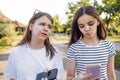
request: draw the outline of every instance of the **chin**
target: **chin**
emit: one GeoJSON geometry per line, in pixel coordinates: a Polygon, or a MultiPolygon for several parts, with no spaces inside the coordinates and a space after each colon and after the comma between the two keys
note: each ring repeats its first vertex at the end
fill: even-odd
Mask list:
{"type": "Polygon", "coordinates": [[[48,38],[40,37],[39,40],[44,41],[48,38]]]}

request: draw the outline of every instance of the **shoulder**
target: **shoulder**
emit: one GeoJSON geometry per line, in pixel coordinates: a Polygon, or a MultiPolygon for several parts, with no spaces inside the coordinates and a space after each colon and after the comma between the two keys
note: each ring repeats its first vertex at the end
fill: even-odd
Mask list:
{"type": "Polygon", "coordinates": [[[113,42],[106,40],[102,40],[102,44],[105,45],[110,46],[114,46],[113,42]]]}
{"type": "Polygon", "coordinates": [[[79,48],[83,46],[84,46],[79,39],[78,41],[77,41],[74,43],[70,45],[69,49],[77,49],[79,46],[79,48]]]}
{"type": "Polygon", "coordinates": [[[15,53],[24,51],[26,48],[26,44],[22,44],[24,45],[19,45],[12,48],[10,52],[11,53],[15,53]]]}

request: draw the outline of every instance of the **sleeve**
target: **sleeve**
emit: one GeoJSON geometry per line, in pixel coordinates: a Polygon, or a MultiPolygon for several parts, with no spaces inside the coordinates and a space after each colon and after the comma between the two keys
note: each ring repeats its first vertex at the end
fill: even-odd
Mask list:
{"type": "Polygon", "coordinates": [[[77,48],[73,45],[71,45],[68,50],[67,57],[68,60],[71,60],[76,62],[77,60],[76,55],[75,57],[75,53],[77,53],[77,49],[76,51],[77,48]]]}
{"type": "Polygon", "coordinates": [[[15,65],[14,52],[12,50],[8,59],[7,65],[4,73],[4,76],[9,78],[16,79],[16,69],[15,65]]]}
{"type": "Polygon", "coordinates": [[[62,80],[64,76],[64,72],[65,74],[64,70],[62,57],[58,49],[56,49],[57,53],[56,54],[56,63],[55,68],[57,68],[58,69],[57,80],[62,80]]]}
{"type": "Polygon", "coordinates": [[[115,47],[113,43],[110,43],[110,47],[109,50],[110,48],[109,57],[115,56],[114,55],[116,54],[115,47]]]}

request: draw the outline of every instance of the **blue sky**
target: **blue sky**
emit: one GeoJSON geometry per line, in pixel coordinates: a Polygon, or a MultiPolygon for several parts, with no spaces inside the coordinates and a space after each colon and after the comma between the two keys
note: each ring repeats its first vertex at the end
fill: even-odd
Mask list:
{"type": "Polygon", "coordinates": [[[35,10],[36,9],[47,12],[51,14],[53,16],[57,14],[59,15],[60,19],[61,22],[65,22],[66,16],[65,17],[65,12],[66,12],[68,8],[67,7],[68,2],[75,2],[80,0],[0,0],[0,11],[5,15],[12,20],[18,20],[20,22],[24,24],[27,24],[30,18],[35,10]]]}

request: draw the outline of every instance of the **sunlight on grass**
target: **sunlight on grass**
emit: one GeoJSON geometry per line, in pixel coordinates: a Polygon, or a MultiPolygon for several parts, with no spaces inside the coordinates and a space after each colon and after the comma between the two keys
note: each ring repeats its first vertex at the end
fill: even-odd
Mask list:
{"type": "Polygon", "coordinates": [[[13,36],[15,37],[11,39],[11,41],[12,45],[10,46],[0,46],[0,53],[10,52],[8,51],[14,46],[21,40],[23,36],[22,35],[18,36],[19,35],[15,36],[13,36]]]}
{"type": "Polygon", "coordinates": [[[56,39],[56,40],[61,42],[65,44],[67,44],[69,40],[69,38],[65,36],[53,35],[50,37],[56,39]]]}
{"type": "Polygon", "coordinates": [[[5,47],[1,46],[0,47],[0,53],[3,53],[8,52],[11,48],[11,46],[3,46],[5,47]]]}
{"type": "Polygon", "coordinates": [[[108,36],[107,39],[108,40],[115,42],[120,42],[120,35],[116,35],[118,36],[108,36]]]}

